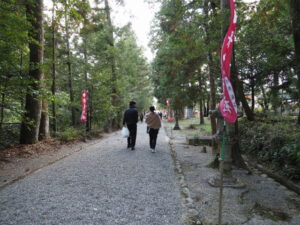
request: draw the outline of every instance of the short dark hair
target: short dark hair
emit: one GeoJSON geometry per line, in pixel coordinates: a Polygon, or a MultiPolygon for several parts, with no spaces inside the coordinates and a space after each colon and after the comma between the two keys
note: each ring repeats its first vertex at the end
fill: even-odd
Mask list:
{"type": "Polygon", "coordinates": [[[154,112],[155,111],[155,107],[154,106],[150,106],[149,109],[150,111],[154,112]]]}
{"type": "Polygon", "coordinates": [[[136,102],[135,101],[131,101],[130,100],[129,105],[132,106],[136,105],[136,102]]]}

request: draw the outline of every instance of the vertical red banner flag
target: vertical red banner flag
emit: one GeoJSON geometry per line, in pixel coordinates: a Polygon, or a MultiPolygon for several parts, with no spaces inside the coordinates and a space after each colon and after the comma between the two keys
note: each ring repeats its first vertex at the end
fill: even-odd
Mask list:
{"type": "Polygon", "coordinates": [[[85,90],[83,90],[82,93],[82,112],[80,120],[80,122],[86,122],[87,120],[87,106],[88,92],[85,90]]]}
{"type": "Polygon", "coordinates": [[[234,123],[237,118],[237,107],[236,100],[234,92],[232,85],[230,81],[230,65],[233,46],[234,40],[234,35],[236,30],[237,20],[237,13],[236,13],[234,0],[230,0],[230,8],[231,14],[229,27],[224,39],[221,52],[221,65],[222,81],[223,93],[223,97],[220,103],[220,109],[221,113],[225,120],[229,123],[234,123]]]}
{"type": "Polygon", "coordinates": [[[168,99],[166,99],[166,103],[168,107],[170,104],[170,100],[168,99]]]}

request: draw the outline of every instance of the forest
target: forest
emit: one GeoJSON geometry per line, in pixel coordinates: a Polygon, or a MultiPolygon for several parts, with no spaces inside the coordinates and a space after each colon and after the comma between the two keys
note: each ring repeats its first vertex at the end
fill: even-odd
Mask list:
{"type": "MultiPolygon", "coordinates": [[[[111,9],[108,1],[95,1],[92,5],[87,1],[76,0],[66,1],[53,0],[49,8],[43,7],[43,1],[30,1],[6,0],[1,2],[0,12],[1,18],[0,48],[1,98],[0,128],[4,130],[20,130],[20,143],[31,144],[50,137],[59,137],[72,138],[81,133],[102,129],[117,129],[120,125],[121,115],[127,106],[130,99],[135,99],[141,109],[150,104],[151,99],[150,80],[150,66],[136,42],[136,38],[130,24],[123,27],[114,27],[111,18],[111,9]],[[89,94],[87,116],[87,123],[80,123],[81,105],[81,90],[87,90],[89,94]]],[[[18,135],[8,135],[17,140],[18,135]]]]}
{"type": "MultiPolygon", "coordinates": [[[[12,143],[31,144],[50,138],[74,138],[83,133],[89,135],[98,130],[114,130],[121,127],[122,115],[130,100],[137,100],[138,110],[143,111],[152,103],[153,96],[157,98],[161,109],[166,108],[166,100],[169,100],[177,122],[183,115],[183,109],[188,106],[200,111],[199,123],[203,124],[210,111],[218,108],[218,103],[222,97],[222,89],[220,67],[220,53],[224,30],[228,25],[228,1],[222,0],[146,0],[150,4],[160,4],[160,8],[154,19],[151,31],[151,47],[155,54],[153,61],[149,63],[137,43],[136,36],[130,24],[123,27],[114,26],[111,14],[114,6],[107,0],[52,0],[52,5],[45,7],[44,0],[2,0],[0,6],[0,139],[2,147],[8,146],[12,143]],[[88,91],[87,122],[80,122],[82,89],[88,91]]],[[[231,81],[235,91],[239,111],[244,113],[235,125],[236,154],[247,153],[264,162],[271,162],[271,166],[282,168],[282,173],[292,179],[299,179],[300,155],[300,0],[262,0],[252,3],[236,0],[238,22],[231,64],[231,81]]],[[[216,133],[216,119],[209,116],[212,134],[216,133]]],[[[114,0],[115,5],[121,6],[125,3],[120,0],[114,0]]]]}

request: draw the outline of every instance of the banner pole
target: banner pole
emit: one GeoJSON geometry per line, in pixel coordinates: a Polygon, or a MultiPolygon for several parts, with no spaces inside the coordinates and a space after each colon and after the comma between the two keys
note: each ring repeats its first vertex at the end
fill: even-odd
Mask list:
{"type": "Polygon", "coordinates": [[[226,123],[224,119],[224,125],[222,137],[222,142],[220,154],[220,184],[219,201],[219,211],[218,224],[221,225],[222,225],[222,218],[223,200],[223,183],[224,171],[223,167],[225,156],[225,145],[227,136],[226,135],[226,123]]]}
{"type": "Polygon", "coordinates": [[[220,187],[219,202],[219,213],[218,224],[221,225],[222,225],[222,212],[223,204],[222,206],[223,202],[223,162],[221,159],[220,166],[220,187]]]}

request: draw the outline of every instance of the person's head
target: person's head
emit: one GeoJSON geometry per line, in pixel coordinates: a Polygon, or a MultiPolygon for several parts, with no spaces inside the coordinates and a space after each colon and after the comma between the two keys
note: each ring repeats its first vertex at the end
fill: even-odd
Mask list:
{"type": "Polygon", "coordinates": [[[136,102],[134,101],[130,101],[129,104],[130,107],[135,107],[136,106],[136,102]]]}
{"type": "Polygon", "coordinates": [[[149,109],[152,113],[153,112],[155,111],[155,107],[154,106],[150,106],[149,109]]]}

